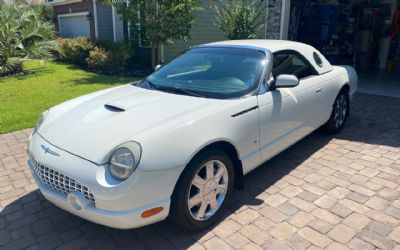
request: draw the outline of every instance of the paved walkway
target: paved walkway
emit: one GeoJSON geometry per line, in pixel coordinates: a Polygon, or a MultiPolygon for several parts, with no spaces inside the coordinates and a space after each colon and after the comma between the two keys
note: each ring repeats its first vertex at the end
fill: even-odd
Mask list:
{"type": "Polygon", "coordinates": [[[344,131],[335,137],[328,137],[317,132],[306,138],[247,176],[244,190],[235,192],[234,197],[224,218],[218,225],[203,232],[191,233],[183,232],[169,222],[164,222],[143,228],[132,230],[117,230],[90,223],[61,210],[45,200],[37,190],[26,164],[25,142],[31,130],[26,130],[0,136],[0,249],[19,249],[23,248],[38,249],[176,249],[230,249],[234,248],[253,249],[348,249],[400,249],[400,99],[361,94],[356,97],[352,110],[352,115],[344,131]]]}

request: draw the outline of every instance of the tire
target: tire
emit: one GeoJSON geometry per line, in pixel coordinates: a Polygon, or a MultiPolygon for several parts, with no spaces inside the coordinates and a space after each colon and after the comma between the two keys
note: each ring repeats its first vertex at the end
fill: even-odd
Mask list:
{"type": "Polygon", "coordinates": [[[349,106],[350,108],[349,98],[347,94],[343,91],[341,91],[338,95],[335,100],[330,118],[324,126],[324,130],[329,134],[336,134],[340,132],[343,128],[349,115],[349,106]]]}
{"type": "Polygon", "coordinates": [[[185,230],[194,231],[203,229],[208,227],[215,223],[221,217],[233,190],[234,182],[234,170],[232,161],[228,155],[224,151],[217,149],[211,149],[200,153],[187,165],[176,185],[172,198],[170,212],[170,219],[185,230]],[[208,171],[212,172],[212,177],[208,179],[208,171]],[[215,182],[212,178],[220,178],[215,182]],[[224,191],[223,186],[227,188],[224,191]],[[215,196],[215,200],[211,197],[215,196]]]}

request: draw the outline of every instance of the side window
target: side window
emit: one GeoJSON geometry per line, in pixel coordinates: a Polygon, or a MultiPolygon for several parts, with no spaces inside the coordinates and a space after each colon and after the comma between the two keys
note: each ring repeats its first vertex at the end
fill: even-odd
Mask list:
{"type": "Polygon", "coordinates": [[[286,51],[284,52],[279,52],[274,54],[273,65],[273,76],[276,77],[279,75],[283,74],[296,75],[300,80],[309,76],[316,75],[317,73],[310,63],[295,52],[286,51]]]}
{"type": "Polygon", "coordinates": [[[317,53],[318,52],[314,52],[313,55],[314,60],[316,64],[320,67],[323,67],[323,62],[321,58],[317,53]]]}

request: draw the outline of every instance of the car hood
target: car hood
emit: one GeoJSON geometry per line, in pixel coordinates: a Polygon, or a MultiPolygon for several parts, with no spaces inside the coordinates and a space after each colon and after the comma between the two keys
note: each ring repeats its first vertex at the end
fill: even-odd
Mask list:
{"type": "Polygon", "coordinates": [[[173,94],[139,88],[131,85],[124,86],[81,97],[57,106],[51,109],[37,132],[52,145],[98,164],[102,164],[107,161],[106,157],[114,148],[128,140],[135,140],[140,138],[142,134],[151,135],[151,131],[157,128],[162,128],[164,132],[168,132],[168,125],[171,129],[176,125],[190,122],[196,113],[206,109],[208,110],[221,105],[221,100],[209,99],[173,94]]]}

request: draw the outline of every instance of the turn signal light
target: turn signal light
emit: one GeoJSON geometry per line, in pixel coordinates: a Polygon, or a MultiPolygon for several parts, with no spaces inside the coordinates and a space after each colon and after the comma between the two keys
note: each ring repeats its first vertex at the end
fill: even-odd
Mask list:
{"type": "Polygon", "coordinates": [[[153,208],[145,211],[141,214],[141,217],[146,218],[153,216],[159,213],[163,210],[163,207],[155,207],[157,208],[153,208]]]}

